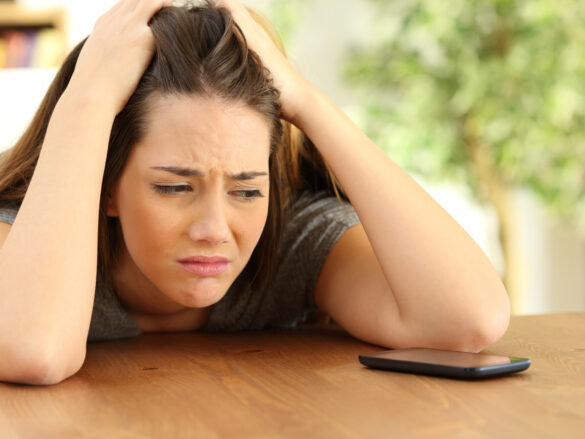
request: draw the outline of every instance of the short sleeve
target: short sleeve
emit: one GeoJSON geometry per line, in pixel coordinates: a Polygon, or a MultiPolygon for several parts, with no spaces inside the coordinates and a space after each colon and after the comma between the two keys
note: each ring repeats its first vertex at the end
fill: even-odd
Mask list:
{"type": "Polygon", "coordinates": [[[112,288],[102,281],[97,279],[95,296],[88,337],[88,341],[102,341],[134,337],[143,334],[136,322],[131,318],[123,307],[117,295],[112,288]]]}
{"type": "Polygon", "coordinates": [[[18,212],[17,208],[4,207],[0,207],[0,222],[5,223],[12,225],[13,224],[15,219],[18,212]]]}
{"type": "Polygon", "coordinates": [[[286,227],[283,242],[282,266],[279,272],[278,280],[284,285],[290,284],[303,291],[306,302],[310,306],[314,306],[314,292],[317,281],[325,261],[333,247],[344,233],[351,227],[359,223],[359,218],[351,205],[336,198],[322,193],[310,196],[304,195],[297,203],[295,211],[286,227]]]}
{"type": "Polygon", "coordinates": [[[289,328],[295,326],[313,312],[317,310],[314,300],[314,290],[323,265],[332,248],[346,230],[359,223],[359,218],[351,205],[325,193],[305,193],[287,211],[276,271],[268,287],[262,291],[253,291],[249,285],[237,281],[223,299],[214,307],[205,330],[214,331],[233,331],[270,328],[289,328]]]}

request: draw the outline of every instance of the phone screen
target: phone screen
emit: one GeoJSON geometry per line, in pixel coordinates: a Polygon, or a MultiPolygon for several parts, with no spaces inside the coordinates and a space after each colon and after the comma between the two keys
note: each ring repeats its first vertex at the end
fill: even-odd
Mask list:
{"type": "Polygon", "coordinates": [[[419,348],[417,349],[394,350],[382,352],[376,355],[380,358],[385,358],[398,360],[432,364],[439,364],[456,367],[482,367],[510,363],[510,357],[497,355],[478,354],[463,352],[436,350],[419,348]]]}
{"type": "Polygon", "coordinates": [[[468,379],[492,377],[505,375],[526,369],[530,364],[530,359],[489,354],[481,354],[420,348],[398,349],[379,352],[359,356],[360,362],[369,367],[394,371],[425,374],[468,379]]]}

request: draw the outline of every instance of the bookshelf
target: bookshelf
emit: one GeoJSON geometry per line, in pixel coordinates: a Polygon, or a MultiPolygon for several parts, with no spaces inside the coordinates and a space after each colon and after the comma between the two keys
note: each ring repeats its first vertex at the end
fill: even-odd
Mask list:
{"type": "Polygon", "coordinates": [[[61,63],[64,56],[66,44],[66,34],[65,11],[59,8],[45,9],[38,9],[26,7],[10,2],[0,2],[0,69],[11,68],[40,68],[55,67],[61,63]]]}

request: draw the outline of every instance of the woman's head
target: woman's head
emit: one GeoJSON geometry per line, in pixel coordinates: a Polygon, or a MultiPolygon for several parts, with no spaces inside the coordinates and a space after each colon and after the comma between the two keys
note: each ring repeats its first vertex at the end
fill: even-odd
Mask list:
{"type": "MultiPolygon", "coordinates": [[[[136,90],[114,122],[103,181],[101,220],[109,225],[101,229],[104,254],[103,266],[107,271],[117,257],[125,257],[134,263],[122,265],[144,275],[160,287],[172,277],[178,280],[185,271],[172,269],[165,271],[164,264],[186,258],[203,256],[222,257],[231,260],[228,271],[205,282],[220,279],[224,293],[249,260],[254,249],[258,245],[248,267],[248,276],[267,280],[280,232],[281,212],[281,164],[276,153],[282,142],[282,127],[279,117],[278,92],[257,56],[247,49],[245,39],[226,10],[207,4],[199,8],[164,8],[150,22],[156,44],[156,51],[136,90]]],[[[179,264],[179,268],[199,270],[195,264],[179,264]]]]}

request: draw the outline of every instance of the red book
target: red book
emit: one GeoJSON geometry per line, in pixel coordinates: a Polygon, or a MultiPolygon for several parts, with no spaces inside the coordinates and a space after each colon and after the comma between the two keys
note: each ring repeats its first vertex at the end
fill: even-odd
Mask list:
{"type": "Polygon", "coordinates": [[[6,63],[5,67],[10,68],[28,67],[30,65],[34,48],[36,36],[36,32],[32,31],[23,31],[11,30],[4,32],[3,36],[6,43],[6,63]]]}

